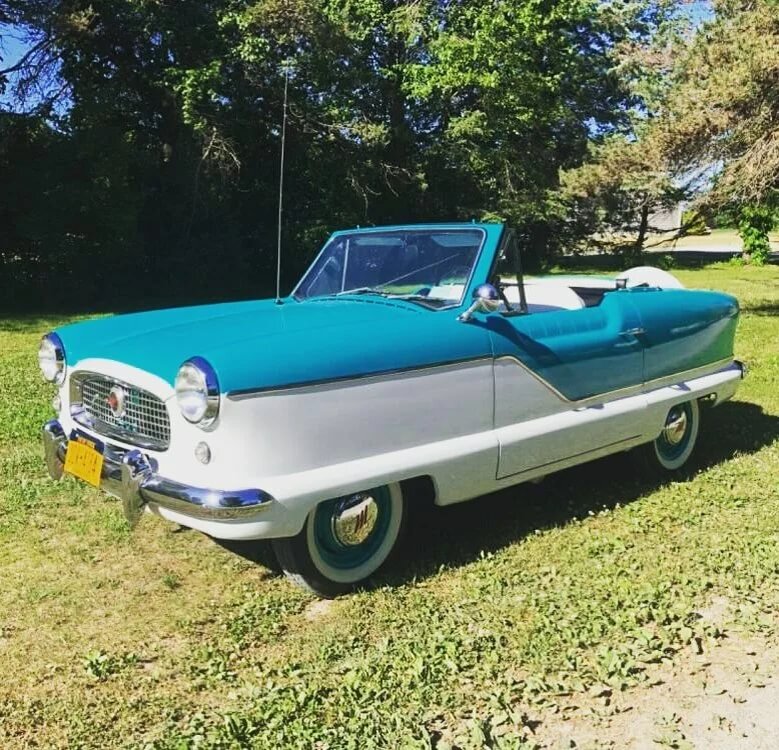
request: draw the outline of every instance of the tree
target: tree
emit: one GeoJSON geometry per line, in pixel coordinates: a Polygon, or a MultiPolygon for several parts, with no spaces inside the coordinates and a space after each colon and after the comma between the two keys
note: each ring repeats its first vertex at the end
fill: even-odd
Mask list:
{"type": "Polygon", "coordinates": [[[596,138],[590,145],[590,158],[582,165],[562,173],[563,198],[569,222],[581,225],[584,230],[574,233],[588,245],[601,245],[625,254],[630,262],[639,262],[650,231],[650,218],[653,212],[674,207],[691,195],[698,177],[697,173],[675,174],[668,152],[652,136],[656,120],[662,113],[669,93],[671,72],[680,51],[693,34],[683,2],[670,1],[647,8],[642,35],[635,35],[624,41],[617,51],[617,72],[626,90],[632,94],[631,106],[624,116],[625,125],[621,131],[596,138]]]}
{"type": "Polygon", "coordinates": [[[671,179],[667,162],[648,139],[638,138],[630,139],[622,135],[614,135],[592,148],[592,160],[580,167],[563,174],[563,192],[571,221],[577,220],[585,224],[588,231],[579,233],[592,245],[596,233],[605,234],[612,238],[606,244],[607,249],[620,251],[631,262],[639,262],[650,230],[650,217],[653,212],[674,207],[689,195],[689,186],[676,183],[671,179]]]}
{"type": "Polygon", "coordinates": [[[763,265],[768,259],[771,251],[768,233],[777,225],[777,215],[776,206],[763,204],[746,204],[738,208],[738,231],[743,243],[744,256],[749,261],[757,265],[763,265]]]}
{"type": "Polygon", "coordinates": [[[772,0],[739,1],[735,0],[716,0],[714,18],[703,26],[679,56],[670,76],[662,114],[653,125],[650,136],[668,160],[676,175],[699,173],[710,178],[698,203],[711,210],[727,210],[735,217],[747,256],[755,262],[765,262],[770,251],[768,232],[774,226],[776,206],[779,201],[779,42],[779,2],[772,0]]]}
{"type": "MultiPolygon", "coordinates": [[[[9,89],[32,105],[30,116],[66,144],[73,168],[57,173],[63,210],[81,221],[47,241],[51,258],[69,257],[68,268],[88,268],[95,295],[114,306],[120,294],[143,296],[147,303],[255,295],[270,291],[274,278],[275,221],[284,69],[290,70],[284,272],[287,288],[330,230],[343,225],[480,217],[506,217],[527,237],[527,254],[539,263],[575,231],[565,220],[558,173],[588,160],[591,139],[626,128],[633,97],[615,71],[617,48],[651,29],[657,3],[590,0],[459,0],[455,2],[436,0],[182,0],[173,4],[139,0],[0,0],[0,16],[26,32],[31,52],[4,74],[9,89]]],[[[50,223],[44,202],[30,206],[31,226],[50,223]]],[[[41,273],[36,283],[33,262],[27,284],[45,284],[41,273]]]]}
{"type": "MultiPolygon", "coordinates": [[[[211,91],[235,103],[236,69],[255,86],[277,87],[281,79],[270,60],[294,58],[292,124],[295,143],[316,154],[316,164],[327,165],[329,175],[351,189],[342,195],[352,202],[343,208],[361,222],[401,221],[415,218],[502,217],[515,222],[530,236],[528,251],[542,256],[553,250],[560,227],[558,168],[579,163],[586,156],[591,124],[608,131],[624,120],[625,91],[611,71],[614,46],[638,27],[635,16],[616,16],[610,7],[594,0],[566,0],[529,3],[509,0],[487,5],[473,1],[455,3],[328,0],[315,12],[309,4],[288,4],[280,17],[277,2],[255,3],[228,13],[220,26],[229,31],[228,65],[211,62],[211,91]]],[[[183,88],[201,97],[188,108],[205,118],[201,126],[227,133],[231,126],[203,100],[204,88],[186,83],[183,88]]],[[[187,72],[190,81],[201,77],[201,71],[187,72]]]]}
{"type": "Polygon", "coordinates": [[[571,168],[585,160],[592,132],[611,131],[625,125],[630,95],[614,72],[616,47],[630,32],[642,34],[638,15],[617,15],[613,4],[581,0],[487,3],[466,1],[447,5],[446,18],[430,42],[430,58],[412,68],[409,89],[411,95],[434,103],[436,116],[429,143],[429,175],[445,188],[440,194],[459,196],[458,214],[505,217],[518,227],[526,239],[525,258],[537,266],[566,240],[559,190],[559,169],[571,168]]]}
{"type": "Polygon", "coordinates": [[[708,198],[711,203],[765,203],[779,187],[779,23],[779,2],[775,0],[752,0],[745,2],[717,0],[715,18],[703,26],[680,56],[671,76],[669,91],[662,115],[655,125],[653,135],[668,156],[678,173],[700,170],[718,171],[708,198]]]}

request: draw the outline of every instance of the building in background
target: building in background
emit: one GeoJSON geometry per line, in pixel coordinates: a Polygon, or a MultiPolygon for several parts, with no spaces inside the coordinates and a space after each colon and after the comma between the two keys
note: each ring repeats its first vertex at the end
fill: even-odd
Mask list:
{"type": "Polygon", "coordinates": [[[685,204],[681,202],[669,208],[662,208],[650,213],[648,219],[648,227],[650,232],[664,233],[680,231],[682,226],[682,220],[685,204]]]}

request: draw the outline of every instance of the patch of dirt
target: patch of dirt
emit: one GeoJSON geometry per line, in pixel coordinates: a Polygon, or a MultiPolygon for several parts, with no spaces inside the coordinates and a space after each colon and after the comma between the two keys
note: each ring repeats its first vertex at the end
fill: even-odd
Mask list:
{"type": "Polygon", "coordinates": [[[311,602],[304,610],[304,616],[307,621],[316,621],[325,617],[329,614],[335,604],[335,600],[318,599],[311,602]]]}
{"type": "Polygon", "coordinates": [[[663,748],[682,750],[779,750],[779,643],[732,632],[707,653],[678,655],[673,666],[660,666],[652,671],[648,686],[617,693],[608,689],[591,691],[590,695],[554,715],[542,716],[532,738],[543,748],[593,750],[659,750],[663,748]]]}

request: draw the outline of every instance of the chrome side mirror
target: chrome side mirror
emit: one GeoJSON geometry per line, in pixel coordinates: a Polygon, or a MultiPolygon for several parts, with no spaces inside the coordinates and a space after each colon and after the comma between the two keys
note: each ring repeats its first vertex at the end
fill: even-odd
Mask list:
{"type": "Polygon", "coordinates": [[[485,283],[478,286],[473,293],[473,301],[470,307],[464,312],[458,316],[458,320],[462,322],[468,322],[476,312],[488,313],[497,311],[501,305],[501,298],[496,288],[489,283],[485,283]]]}

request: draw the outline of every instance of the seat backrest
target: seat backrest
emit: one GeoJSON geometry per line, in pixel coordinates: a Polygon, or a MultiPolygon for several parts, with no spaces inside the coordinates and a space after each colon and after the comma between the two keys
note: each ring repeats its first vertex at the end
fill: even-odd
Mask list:
{"type": "MultiPolygon", "coordinates": [[[[535,283],[527,280],[524,285],[527,304],[529,313],[566,309],[572,310],[584,308],[586,303],[570,287],[552,282],[545,282],[535,283]]],[[[514,307],[519,305],[519,292],[516,286],[506,287],[505,293],[508,300],[514,307]]]]}
{"type": "Polygon", "coordinates": [[[684,285],[674,276],[666,271],[655,267],[645,266],[639,266],[628,269],[618,277],[625,280],[627,288],[641,286],[656,287],[666,289],[683,289],[684,285]]]}

